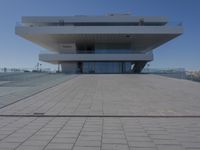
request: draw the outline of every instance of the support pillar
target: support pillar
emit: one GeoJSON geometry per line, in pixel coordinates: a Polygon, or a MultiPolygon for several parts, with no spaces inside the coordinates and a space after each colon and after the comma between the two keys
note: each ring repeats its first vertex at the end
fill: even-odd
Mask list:
{"type": "Polygon", "coordinates": [[[145,66],[147,62],[145,61],[137,61],[137,63],[136,61],[133,69],[133,73],[141,73],[141,72],[145,66]]]}
{"type": "Polygon", "coordinates": [[[67,62],[65,63],[61,63],[62,71],[64,73],[77,73],[78,69],[77,62],[67,62]]]}

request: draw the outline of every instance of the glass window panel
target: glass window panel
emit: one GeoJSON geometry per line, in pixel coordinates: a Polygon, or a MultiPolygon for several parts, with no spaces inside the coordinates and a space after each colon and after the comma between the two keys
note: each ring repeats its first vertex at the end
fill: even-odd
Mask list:
{"type": "Polygon", "coordinates": [[[83,66],[82,67],[83,73],[127,73],[131,72],[131,68],[132,64],[131,62],[83,62],[83,66]]]}

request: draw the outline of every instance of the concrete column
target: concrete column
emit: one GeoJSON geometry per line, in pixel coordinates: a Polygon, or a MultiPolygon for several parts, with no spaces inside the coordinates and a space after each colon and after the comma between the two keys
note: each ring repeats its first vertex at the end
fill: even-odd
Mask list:
{"type": "Polygon", "coordinates": [[[64,62],[66,63],[61,63],[62,71],[64,73],[77,73],[78,69],[78,65],[77,62],[64,62]]]}
{"type": "Polygon", "coordinates": [[[137,61],[137,63],[136,61],[133,69],[133,73],[141,73],[142,70],[145,66],[147,62],[145,61],[137,61]]]}
{"type": "MultiPolygon", "coordinates": [[[[78,69],[78,63],[76,62],[61,62],[61,66],[63,74],[64,73],[77,73],[78,69]]],[[[64,54],[75,54],[76,52],[76,44],[74,43],[62,43],[64,44],[60,44],[60,46],[59,53],[64,54]]]]}

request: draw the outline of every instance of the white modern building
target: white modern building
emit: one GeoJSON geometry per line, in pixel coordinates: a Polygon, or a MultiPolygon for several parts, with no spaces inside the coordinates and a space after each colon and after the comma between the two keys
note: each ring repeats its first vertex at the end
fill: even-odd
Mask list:
{"type": "Polygon", "coordinates": [[[110,14],[106,16],[76,16],[54,17],[34,17],[36,16],[22,17],[22,23],[16,26],[16,34],[41,46],[50,50],[51,52],[39,54],[39,60],[55,64],[61,64],[62,70],[63,72],[72,73],[140,73],[144,67],[146,63],[153,60],[153,50],[161,45],[178,36],[184,31],[180,24],[175,25],[169,24],[166,17],[158,16],[151,17],[143,16],[133,16],[129,14],[110,14]]]}

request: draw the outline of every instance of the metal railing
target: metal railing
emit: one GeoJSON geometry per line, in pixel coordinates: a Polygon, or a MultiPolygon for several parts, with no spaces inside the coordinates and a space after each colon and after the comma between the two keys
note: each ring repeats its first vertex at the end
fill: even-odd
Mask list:
{"type": "MultiPolygon", "coordinates": [[[[31,24],[25,24],[21,22],[16,22],[16,26],[24,26],[33,27],[52,26],[76,26],[76,25],[75,25],[72,23],[69,24],[67,23],[62,24],[58,22],[52,23],[47,23],[33,24],[35,23],[31,24]]],[[[149,24],[144,22],[144,24],[140,24],[139,22],[134,25],[112,25],[115,26],[183,26],[183,23],[182,22],[170,21],[171,22],[167,22],[166,24],[155,23],[157,22],[149,24]]],[[[103,25],[98,25],[99,24],[95,25],[92,26],[101,26],[103,25]]],[[[88,23],[88,25],[86,24],[84,25],[83,26],[86,26],[90,26],[88,23]]],[[[81,25],[77,25],[79,26],[81,26],[83,25],[79,24],[81,25]]],[[[108,25],[104,25],[102,26],[106,26],[108,25]]]]}
{"type": "Polygon", "coordinates": [[[13,68],[3,67],[1,68],[0,69],[0,73],[15,73],[13,72],[17,73],[30,72],[51,72],[51,69],[49,68],[35,68],[37,67],[33,68],[13,68]]]}

